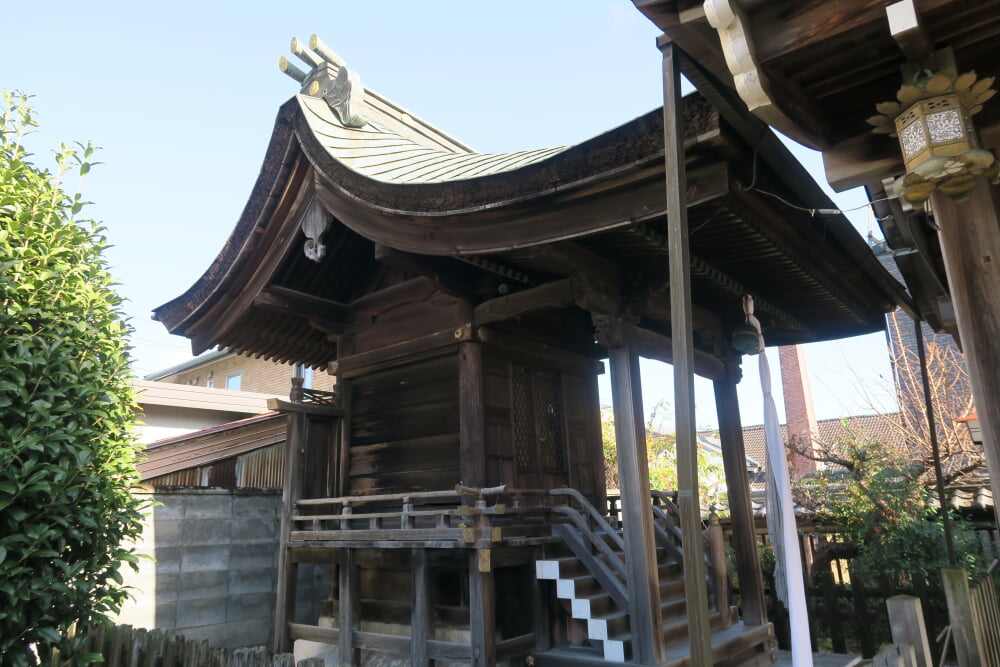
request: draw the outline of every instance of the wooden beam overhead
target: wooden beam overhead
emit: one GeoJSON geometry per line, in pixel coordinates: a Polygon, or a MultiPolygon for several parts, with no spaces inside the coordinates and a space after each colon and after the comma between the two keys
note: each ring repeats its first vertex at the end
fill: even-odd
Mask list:
{"type": "Polygon", "coordinates": [[[913,0],[901,0],[890,5],[885,8],[889,21],[890,33],[908,60],[919,62],[929,57],[932,52],[932,43],[926,29],[920,22],[913,0]]]}
{"type": "MultiPolygon", "coordinates": [[[[751,27],[752,39],[759,61],[765,64],[821,41],[829,41],[838,36],[853,33],[862,34],[877,25],[888,26],[885,10],[886,0],[862,0],[850,3],[830,2],[826,0],[797,0],[793,3],[761,3],[761,9],[751,13],[751,27]]],[[[920,12],[934,11],[951,0],[920,0],[920,12]]]]}
{"type": "Polygon", "coordinates": [[[375,244],[374,256],[377,261],[389,266],[425,276],[431,280],[438,289],[447,294],[460,298],[468,297],[472,289],[469,273],[464,266],[447,257],[420,255],[401,251],[382,244],[375,244]]]}
{"type": "Polygon", "coordinates": [[[342,333],[351,318],[351,309],[348,305],[287,288],[272,285],[263,289],[253,300],[253,305],[269,311],[281,313],[308,320],[312,326],[328,333],[342,333]]]}
{"type": "MultiPolygon", "coordinates": [[[[673,364],[674,360],[672,347],[673,343],[670,337],[651,330],[634,325],[626,325],[627,332],[626,336],[638,354],[642,357],[673,364]]],[[[694,372],[698,375],[716,381],[723,380],[726,376],[725,366],[720,359],[702,350],[693,349],[693,360],[694,372]]]]}
{"type": "Polygon", "coordinates": [[[569,307],[575,304],[576,299],[573,280],[568,278],[485,301],[474,309],[474,324],[478,326],[506,320],[536,311],[569,307]]]}

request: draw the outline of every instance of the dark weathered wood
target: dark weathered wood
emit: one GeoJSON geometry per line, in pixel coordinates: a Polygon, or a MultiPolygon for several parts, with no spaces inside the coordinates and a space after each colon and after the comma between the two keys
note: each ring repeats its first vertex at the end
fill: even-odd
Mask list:
{"type": "Polygon", "coordinates": [[[839,192],[877,182],[889,175],[903,173],[905,169],[897,140],[885,135],[874,135],[868,131],[837,143],[823,152],[823,162],[827,180],[834,192],[839,192]]]}
{"type": "Polygon", "coordinates": [[[480,487],[486,485],[485,454],[485,419],[483,351],[482,344],[475,342],[464,342],[459,345],[459,428],[460,432],[459,455],[459,464],[462,485],[480,487]]]}
{"type": "Polygon", "coordinates": [[[600,584],[603,589],[615,602],[622,609],[627,610],[631,608],[629,591],[620,579],[621,572],[619,568],[612,569],[609,565],[615,563],[617,556],[605,543],[601,549],[602,542],[598,542],[598,549],[582,536],[583,530],[574,530],[569,524],[556,524],[551,527],[553,535],[559,536],[566,545],[600,584]]]}
{"type": "Polygon", "coordinates": [[[309,207],[320,205],[314,201],[312,188],[308,184],[308,176],[311,170],[308,160],[298,154],[289,168],[282,191],[272,193],[278,195],[268,206],[270,213],[278,219],[290,219],[295,221],[281,229],[276,224],[270,227],[267,234],[255,239],[263,247],[268,247],[273,250],[257,268],[252,280],[237,298],[221,298],[212,303],[208,317],[202,321],[209,325],[200,329],[192,337],[192,353],[199,354],[218,344],[221,337],[235,326],[247,308],[251,306],[254,298],[269,282],[287,253],[289,245],[301,238],[296,223],[309,207]]]}
{"type": "MultiPolygon", "coordinates": [[[[713,383],[719,427],[719,431],[732,527],[732,543],[740,586],[741,606],[743,621],[746,625],[761,625],[767,623],[766,604],[755,536],[754,521],[736,384],[733,376],[713,383]]],[[[736,366],[732,371],[732,376],[739,372],[736,366]]]]}
{"type": "MultiPolygon", "coordinates": [[[[665,653],[659,592],[659,579],[655,551],[645,435],[645,429],[638,355],[626,346],[609,348],[615,429],[622,507],[629,609],[634,656],[640,664],[657,664],[663,661],[665,653]]],[[[704,568],[700,587],[704,593],[704,568]]]]}
{"type": "Polygon", "coordinates": [[[462,537],[461,528],[429,528],[427,529],[365,529],[341,530],[291,531],[290,538],[291,542],[310,541],[321,541],[332,542],[361,540],[370,542],[381,541],[408,541],[451,540],[460,541],[462,537]]]}
{"type": "Polygon", "coordinates": [[[291,647],[288,632],[288,624],[294,617],[297,564],[293,562],[288,547],[293,523],[291,519],[295,503],[299,498],[302,482],[302,457],[306,442],[307,415],[301,414],[289,414],[285,456],[285,462],[282,498],[275,606],[274,645],[275,652],[287,652],[291,647]]]}
{"type": "MultiPolygon", "coordinates": [[[[602,180],[599,188],[588,188],[585,183],[562,191],[556,208],[526,200],[494,211],[492,215],[469,216],[470,210],[449,211],[447,215],[437,215],[418,225],[412,224],[412,213],[358,207],[356,199],[322,181],[316,182],[316,190],[326,207],[345,225],[375,241],[404,251],[434,255],[456,254],[456,248],[463,255],[489,254],[540,243],[565,235],[567,229],[572,228],[581,236],[595,231],[628,227],[638,222],[663,216],[662,191],[656,178],[659,169],[644,158],[616,169],[614,176],[620,187],[608,188],[602,180]]],[[[693,170],[689,181],[691,206],[718,198],[725,193],[728,186],[700,170],[693,170]]],[[[546,190],[542,195],[551,196],[551,190],[546,190]]]]}
{"type": "MultiPolygon", "coordinates": [[[[555,597],[550,582],[535,577],[531,577],[530,597],[529,602],[532,615],[535,643],[534,649],[539,652],[545,651],[552,647],[552,628],[553,620],[550,615],[550,601],[555,597]]],[[[542,555],[535,555],[532,560],[540,560],[542,555]]]]}
{"type": "Polygon", "coordinates": [[[850,573],[852,596],[860,639],[862,655],[869,657],[874,656],[877,648],[873,630],[874,624],[869,613],[866,595],[865,579],[858,569],[852,568],[850,573]]]}
{"type": "Polygon", "coordinates": [[[428,656],[433,660],[467,661],[470,659],[471,647],[461,644],[436,640],[430,640],[428,643],[428,656]]]}
{"type": "Polygon", "coordinates": [[[733,623],[730,605],[730,592],[723,532],[717,516],[713,511],[710,517],[708,531],[711,569],[710,574],[715,590],[715,605],[723,628],[729,628],[733,623]]]}
{"type": "Polygon", "coordinates": [[[479,328],[476,333],[477,339],[485,343],[489,351],[503,353],[505,357],[532,362],[543,362],[545,366],[571,370],[579,372],[588,370],[599,374],[603,369],[603,364],[598,360],[570,351],[523,337],[511,334],[491,328],[479,328]]]}
{"type": "Polygon", "coordinates": [[[360,629],[360,573],[351,550],[347,550],[341,563],[338,567],[338,606],[339,614],[338,625],[341,635],[338,644],[338,658],[344,664],[359,664],[360,655],[359,650],[354,643],[354,633],[360,629]]]}
{"type": "Polygon", "coordinates": [[[547,309],[564,308],[574,304],[575,298],[572,279],[564,279],[486,301],[476,307],[474,323],[478,326],[511,319],[535,311],[547,309]]]}
{"type": "Polygon", "coordinates": [[[418,667],[429,667],[429,662],[427,642],[434,637],[433,626],[432,584],[426,550],[414,548],[411,552],[411,571],[412,575],[411,598],[411,634],[410,655],[411,665],[418,667]]]}
{"type": "Polygon", "coordinates": [[[418,353],[443,353],[445,348],[463,341],[471,340],[472,334],[471,327],[453,328],[436,332],[403,342],[389,345],[382,348],[338,358],[336,369],[337,373],[349,379],[378,369],[382,364],[389,365],[412,361],[411,355],[418,353]]]}
{"type": "Polygon", "coordinates": [[[666,189],[667,195],[671,314],[671,336],[673,344],[674,398],[678,484],[678,504],[684,548],[683,561],[691,657],[693,667],[708,667],[712,664],[707,592],[704,584],[706,576],[702,550],[696,546],[701,544],[701,522],[697,467],[697,445],[695,427],[693,332],[692,328],[686,190],[686,175],[683,146],[679,52],[676,46],[669,42],[660,44],[663,56],[664,116],[664,158],[666,166],[666,189]]]}
{"type": "MultiPolygon", "coordinates": [[[[788,54],[804,49],[819,41],[828,41],[837,35],[864,34],[873,30],[873,26],[885,26],[885,0],[861,0],[850,4],[826,2],[822,0],[796,0],[792,11],[788,11],[786,6],[768,8],[765,3],[761,5],[762,10],[753,14],[749,28],[752,32],[757,57],[761,63],[768,63],[788,54]]],[[[921,0],[920,12],[929,12],[944,4],[946,0],[921,0]]]]}
{"type": "Polygon", "coordinates": [[[377,261],[393,267],[420,274],[428,278],[436,288],[447,294],[462,298],[468,297],[474,290],[475,285],[472,281],[472,277],[467,267],[450,258],[444,257],[432,257],[399,251],[381,244],[376,244],[374,253],[377,261]]]}
{"type": "Polygon", "coordinates": [[[1000,195],[985,177],[979,176],[967,202],[956,202],[939,191],[935,191],[931,199],[939,231],[940,242],[963,349],[965,353],[988,465],[994,497],[1000,497],[1000,371],[1000,298],[1000,195]]]}
{"type": "Polygon", "coordinates": [[[527,633],[498,642],[497,641],[496,652],[498,661],[503,661],[522,656],[530,652],[537,647],[534,633],[527,633]]]}
{"type": "MultiPolygon", "coordinates": [[[[788,188],[811,207],[833,209],[837,207],[811,176],[803,170],[788,170],[787,165],[795,162],[795,158],[764,122],[749,113],[732,88],[720,83],[717,77],[686,55],[680,52],[683,73],[712,104],[726,121],[754,151],[757,159],[776,173],[783,175],[788,188]]],[[[874,279],[886,293],[892,294],[895,302],[912,311],[912,301],[900,284],[879,267],[871,251],[846,220],[842,220],[835,224],[827,224],[824,228],[829,235],[835,238],[849,256],[857,262],[859,267],[867,267],[866,274],[874,279]]]]}
{"type": "Polygon", "coordinates": [[[494,576],[493,571],[482,571],[480,560],[480,550],[470,550],[468,557],[470,630],[472,659],[471,664],[475,667],[493,667],[496,663],[496,630],[494,576]]]}
{"type": "MultiPolygon", "coordinates": [[[[630,339],[639,355],[646,358],[662,361],[673,365],[673,344],[671,338],[650,330],[630,325],[626,325],[630,339]]],[[[694,372],[698,375],[713,380],[719,380],[725,377],[726,373],[724,363],[715,356],[701,350],[692,350],[694,372]]]]}
{"type": "Polygon", "coordinates": [[[352,314],[350,306],[306,293],[275,285],[271,285],[263,290],[254,298],[253,303],[257,307],[309,320],[316,328],[329,333],[342,333],[352,314]]]}
{"type": "Polygon", "coordinates": [[[276,411],[302,413],[328,417],[342,417],[344,413],[342,408],[337,406],[296,402],[273,398],[267,399],[267,406],[269,410],[276,411]]]}
{"type": "Polygon", "coordinates": [[[340,639],[340,632],[338,628],[334,628],[322,626],[315,626],[293,623],[288,624],[290,638],[293,640],[300,639],[330,644],[338,644],[340,639]]]}

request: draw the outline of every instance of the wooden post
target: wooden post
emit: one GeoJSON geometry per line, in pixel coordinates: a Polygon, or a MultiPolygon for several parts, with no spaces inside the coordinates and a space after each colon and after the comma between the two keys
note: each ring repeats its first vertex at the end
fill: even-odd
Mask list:
{"type": "Polygon", "coordinates": [[[960,667],[980,667],[983,663],[980,649],[981,641],[978,630],[978,625],[972,611],[969,584],[965,570],[948,568],[941,571],[943,580],[953,638],[960,667]]]}
{"type": "MultiPolygon", "coordinates": [[[[334,497],[350,495],[350,450],[352,438],[352,381],[343,377],[342,373],[338,372],[336,379],[337,392],[340,396],[344,415],[341,421],[341,432],[338,445],[340,450],[336,452],[337,462],[337,469],[336,486],[334,497]]],[[[353,351],[353,337],[343,335],[338,342],[338,358],[349,356],[353,351]]]]}
{"type": "Polygon", "coordinates": [[[677,466],[678,470],[678,503],[684,552],[683,559],[691,657],[692,667],[708,667],[712,664],[705,568],[700,547],[701,535],[700,502],[698,488],[694,390],[694,361],[687,214],[685,160],[683,137],[682,96],[680,86],[680,51],[673,42],[662,35],[658,43],[663,55],[664,113],[664,155],[666,175],[666,187],[671,333],[673,352],[677,466]]]}
{"type": "Polygon", "coordinates": [[[338,603],[339,618],[338,622],[339,630],[338,657],[341,663],[345,665],[360,665],[360,651],[354,648],[354,640],[353,633],[360,629],[360,569],[355,563],[353,549],[343,549],[344,556],[339,568],[339,596],[338,603]]]}
{"type": "MultiPolygon", "coordinates": [[[[639,363],[639,358],[628,345],[609,348],[616,444],[618,459],[621,512],[626,558],[626,571],[629,600],[629,619],[633,643],[633,659],[640,664],[652,665],[663,662],[665,653],[652,513],[639,363]]],[[[694,551],[702,558],[700,531],[694,551]]],[[[704,568],[700,588],[705,592],[704,568]]]]}
{"type": "MultiPolygon", "coordinates": [[[[533,615],[533,625],[535,637],[535,650],[540,652],[549,650],[552,646],[552,619],[550,615],[550,602],[553,596],[548,581],[540,579],[536,576],[531,578],[531,597],[530,602],[533,615]]],[[[534,560],[539,560],[543,558],[543,554],[540,549],[535,555],[534,560]]]]}
{"type": "Polygon", "coordinates": [[[731,627],[733,622],[731,616],[728,574],[727,570],[723,531],[717,515],[713,512],[710,516],[708,532],[710,548],[710,557],[712,568],[711,576],[715,587],[716,595],[716,606],[719,613],[723,629],[731,627]]]}
{"type": "Polygon", "coordinates": [[[430,571],[426,550],[421,548],[414,548],[411,552],[412,585],[411,590],[411,665],[418,667],[429,667],[430,663],[428,656],[428,640],[433,639],[433,608],[431,598],[431,586],[430,571]]]}
{"type": "Polygon", "coordinates": [[[465,486],[482,487],[486,485],[485,458],[485,415],[483,353],[481,344],[476,342],[461,342],[459,346],[459,409],[460,431],[460,469],[461,481],[465,486]]]}
{"type": "MultiPolygon", "coordinates": [[[[732,530],[732,544],[735,554],[741,600],[742,620],[747,625],[764,625],[767,619],[763,580],[760,567],[743,438],[736,383],[728,380],[713,382],[719,427],[720,440],[729,501],[732,530]]],[[[738,367],[730,366],[732,376],[738,371],[738,367]]]]}
{"type": "Polygon", "coordinates": [[[933,667],[933,659],[930,649],[920,601],[917,597],[902,595],[896,595],[886,600],[887,609],[893,643],[911,645],[915,650],[917,659],[916,667],[933,667]]]}
{"type": "Polygon", "coordinates": [[[494,667],[496,663],[494,574],[489,566],[489,560],[481,558],[482,550],[469,550],[469,602],[472,663],[473,667],[494,667]]]}
{"type": "Polygon", "coordinates": [[[1000,302],[1000,232],[1000,188],[991,186],[987,178],[981,175],[966,202],[956,202],[937,190],[932,194],[932,201],[948,282],[977,409],[994,497],[1000,497],[1000,372],[1000,302]]]}
{"type": "Polygon", "coordinates": [[[295,412],[288,414],[288,429],[285,448],[285,467],[283,473],[282,507],[279,542],[273,646],[276,653],[290,651],[290,640],[288,634],[288,623],[294,620],[295,594],[297,567],[292,561],[288,546],[289,538],[292,526],[291,516],[301,491],[302,478],[301,463],[307,435],[308,419],[307,414],[295,412]]]}

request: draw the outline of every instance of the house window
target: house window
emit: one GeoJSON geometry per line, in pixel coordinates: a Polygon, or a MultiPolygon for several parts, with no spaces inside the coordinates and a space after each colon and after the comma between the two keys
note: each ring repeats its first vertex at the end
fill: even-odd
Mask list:
{"type": "Polygon", "coordinates": [[[226,381],[226,389],[238,391],[241,390],[242,382],[242,371],[236,371],[228,374],[226,381]]]}
{"type": "Polygon", "coordinates": [[[512,365],[513,423],[515,459],[518,469],[524,471],[540,471],[550,473],[566,472],[566,464],[563,419],[563,406],[560,373],[551,371],[530,369],[517,365],[512,365]]]}
{"type": "Polygon", "coordinates": [[[303,389],[313,389],[314,373],[314,369],[311,367],[304,367],[302,371],[303,377],[303,389]]]}
{"type": "Polygon", "coordinates": [[[199,383],[200,378],[199,377],[195,377],[187,380],[186,385],[191,386],[197,386],[199,383]]]}
{"type": "Polygon", "coordinates": [[[207,378],[207,387],[214,388],[215,384],[214,371],[209,371],[207,378]]]}

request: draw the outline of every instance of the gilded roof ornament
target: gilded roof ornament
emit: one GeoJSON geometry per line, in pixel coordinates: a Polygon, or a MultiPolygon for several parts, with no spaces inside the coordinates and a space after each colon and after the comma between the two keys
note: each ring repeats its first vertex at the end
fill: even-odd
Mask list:
{"type": "Polygon", "coordinates": [[[335,114],[343,126],[357,128],[366,126],[367,121],[363,115],[365,103],[365,89],[358,74],[348,69],[343,59],[333,51],[315,34],[310,37],[308,46],[296,38],[291,39],[291,52],[309,67],[309,71],[304,71],[295,66],[283,55],[279,60],[279,69],[301,84],[301,94],[324,99],[335,114]]]}

